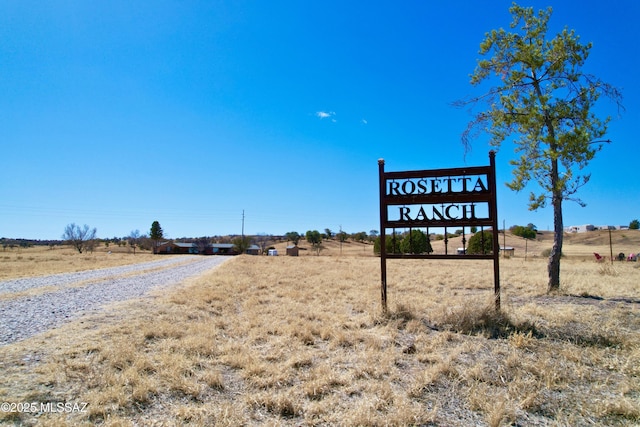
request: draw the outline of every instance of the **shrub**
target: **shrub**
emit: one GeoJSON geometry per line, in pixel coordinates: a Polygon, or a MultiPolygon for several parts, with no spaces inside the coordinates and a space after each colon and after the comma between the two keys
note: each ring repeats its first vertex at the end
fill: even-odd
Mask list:
{"type": "MultiPolygon", "coordinates": [[[[429,239],[429,236],[420,230],[416,229],[402,236],[397,234],[395,235],[387,235],[385,239],[386,253],[389,254],[420,254],[433,252],[429,239]]],[[[374,243],[374,254],[380,254],[380,237],[377,237],[374,243]]]]}
{"type": "Polygon", "coordinates": [[[492,253],[493,249],[493,237],[492,232],[485,231],[481,231],[476,233],[469,238],[467,250],[467,254],[488,254],[492,253]]]}
{"type": "MultiPolygon", "coordinates": [[[[541,256],[545,257],[549,257],[551,253],[552,248],[549,248],[542,251],[541,256]]],[[[561,253],[561,257],[563,257],[565,256],[564,253],[561,253]]]]}
{"type": "Polygon", "coordinates": [[[537,234],[535,229],[528,227],[516,225],[516,226],[511,227],[510,231],[515,235],[526,239],[535,239],[537,234]]]}
{"type": "MultiPolygon", "coordinates": [[[[385,241],[386,251],[387,254],[397,253],[401,253],[400,248],[400,244],[402,240],[401,236],[395,235],[396,236],[390,235],[386,235],[385,241]]],[[[380,243],[381,239],[379,235],[374,242],[374,254],[380,254],[381,250],[380,249],[380,243]]]]}
{"type": "Polygon", "coordinates": [[[400,249],[402,253],[418,254],[429,253],[433,252],[428,236],[420,230],[416,229],[415,230],[411,230],[411,232],[405,235],[400,244],[400,249]]]}

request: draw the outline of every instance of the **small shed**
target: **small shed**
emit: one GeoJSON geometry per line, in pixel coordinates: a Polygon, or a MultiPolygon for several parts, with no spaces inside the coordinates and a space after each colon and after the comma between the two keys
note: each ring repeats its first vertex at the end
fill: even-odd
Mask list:
{"type": "Polygon", "coordinates": [[[299,249],[297,246],[297,245],[286,246],[286,255],[291,256],[299,256],[299,249]]]}
{"type": "Polygon", "coordinates": [[[259,246],[253,244],[246,249],[246,254],[253,255],[258,255],[260,250],[259,246]]]}
{"type": "Polygon", "coordinates": [[[208,249],[207,254],[218,255],[237,255],[234,245],[229,243],[212,243],[208,249]]]}
{"type": "Polygon", "coordinates": [[[278,251],[275,249],[269,249],[268,252],[268,256],[278,256],[278,251]]]}
{"type": "Polygon", "coordinates": [[[511,257],[515,255],[515,248],[506,246],[507,247],[500,247],[500,250],[503,255],[503,256],[510,257],[511,257]]]}

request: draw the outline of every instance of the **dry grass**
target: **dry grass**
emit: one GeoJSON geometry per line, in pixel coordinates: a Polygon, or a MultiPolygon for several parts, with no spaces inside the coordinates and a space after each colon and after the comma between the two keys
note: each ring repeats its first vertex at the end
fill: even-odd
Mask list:
{"type": "Polygon", "coordinates": [[[40,246],[29,248],[17,248],[0,250],[0,281],[18,278],[81,271],[88,269],[95,269],[112,267],[137,263],[157,259],[148,251],[137,250],[134,256],[132,249],[110,245],[108,248],[102,246],[93,252],[80,254],[68,246],[56,246],[52,247],[40,246]]]}
{"type": "Polygon", "coordinates": [[[237,257],[212,272],[187,282],[168,294],[117,305],[104,313],[21,342],[0,348],[0,401],[25,402],[88,402],[88,412],[71,414],[0,414],[0,420],[31,425],[396,425],[637,425],[640,421],[640,304],[640,269],[633,263],[618,263],[615,274],[601,274],[597,263],[569,260],[563,263],[563,294],[546,296],[546,268],[544,260],[511,259],[502,261],[503,311],[495,314],[492,307],[492,268],[490,262],[391,260],[388,264],[390,313],[380,313],[379,261],[376,257],[340,256],[327,250],[326,256],[280,257],[237,257]]]}

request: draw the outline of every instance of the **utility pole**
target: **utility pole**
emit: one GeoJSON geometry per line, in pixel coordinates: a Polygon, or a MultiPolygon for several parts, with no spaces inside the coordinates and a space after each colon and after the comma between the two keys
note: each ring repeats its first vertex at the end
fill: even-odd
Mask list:
{"type": "Polygon", "coordinates": [[[506,220],[503,219],[503,257],[506,257],[506,220]]]}
{"type": "Polygon", "coordinates": [[[340,243],[340,255],[342,255],[342,243],[343,239],[342,232],[342,227],[340,224],[339,229],[340,227],[340,233],[339,237],[340,243]]]}
{"type": "Polygon", "coordinates": [[[244,243],[244,224],[245,214],[243,209],[242,214],[242,240],[244,243]]]}
{"type": "Polygon", "coordinates": [[[612,228],[608,227],[609,238],[610,248],[610,253],[611,263],[613,266],[613,256],[612,239],[611,229],[612,228]]]}

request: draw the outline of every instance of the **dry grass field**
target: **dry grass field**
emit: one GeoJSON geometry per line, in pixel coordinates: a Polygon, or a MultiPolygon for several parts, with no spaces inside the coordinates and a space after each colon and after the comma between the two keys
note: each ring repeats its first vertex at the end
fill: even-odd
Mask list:
{"type": "MultiPolygon", "coordinates": [[[[547,240],[528,242],[528,260],[513,240],[517,256],[501,261],[503,311],[494,312],[492,266],[490,261],[388,260],[389,313],[380,311],[379,259],[371,255],[371,245],[347,244],[327,243],[320,256],[280,257],[239,256],[213,271],[154,297],[109,306],[104,312],[35,337],[0,348],[0,402],[63,402],[87,405],[85,412],[26,414],[0,412],[0,423],[32,425],[158,425],[350,425],[519,426],[640,425],[640,263],[617,262],[613,264],[593,262],[592,251],[608,255],[608,241],[568,242],[562,267],[562,292],[556,295],[546,295],[546,261],[539,252],[552,244],[547,240]]],[[[628,242],[616,232],[615,253],[640,251],[640,240],[634,234],[628,242]]]]}
{"type": "Polygon", "coordinates": [[[68,246],[55,246],[51,248],[47,246],[37,246],[29,248],[21,248],[7,249],[0,251],[0,281],[23,277],[29,277],[52,274],[82,271],[89,268],[94,269],[105,268],[131,264],[157,259],[148,251],[136,250],[135,256],[132,249],[127,247],[111,246],[107,248],[103,246],[93,252],[80,254],[74,249],[68,246]]]}

